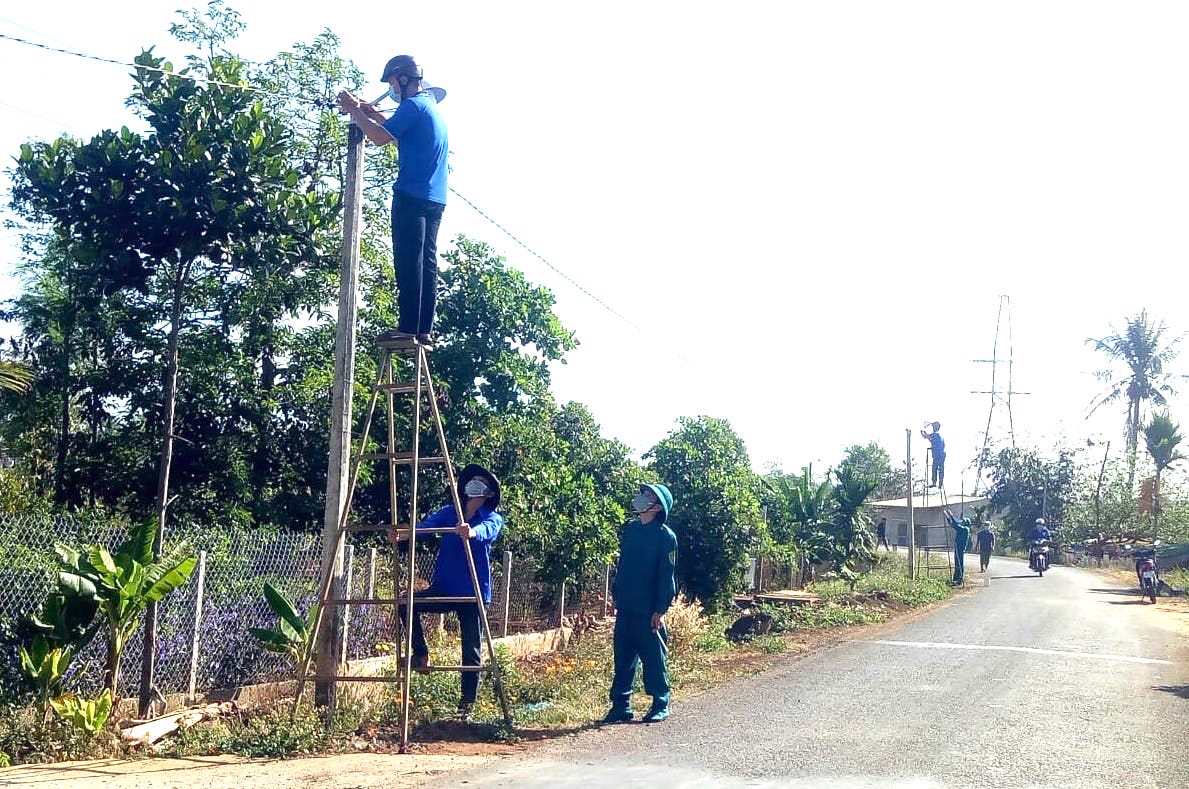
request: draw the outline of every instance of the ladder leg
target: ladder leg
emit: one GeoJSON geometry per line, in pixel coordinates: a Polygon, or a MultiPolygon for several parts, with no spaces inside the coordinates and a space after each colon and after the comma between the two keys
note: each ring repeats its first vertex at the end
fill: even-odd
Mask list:
{"type": "MultiPolygon", "coordinates": [[[[414,438],[413,448],[412,483],[413,498],[410,509],[410,534],[407,557],[408,566],[404,584],[407,619],[403,622],[402,641],[398,671],[401,693],[400,731],[402,752],[407,751],[410,725],[413,634],[413,617],[418,615],[413,608],[413,595],[416,576],[416,527],[417,520],[416,497],[418,447],[416,441],[416,418],[414,418],[413,434],[414,438]]],[[[396,476],[397,468],[393,455],[396,451],[393,397],[391,390],[387,396],[390,415],[388,432],[390,511],[393,523],[399,523],[399,515],[396,476]]],[[[394,549],[394,577],[398,566],[394,549]]],[[[398,623],[401,619],[399,604],[396,611],[398,623]]],[[[414,412],[418,410],[416,395],[414,401],[414,412]]],[[[401,588],[401,584],[395,583],[394,591],[401,588]]],[[[415,365],[415,378],[419,375],[415,365]]],[[[388,382],[392,383],[391,373],[388,382]]]]}
{"type": "MultiPolygon", "coordinates": [[[[507,699],[498,662],[495,653],[485,604],[482,598],[473,556],[469,549],[465,553],[474,591],[476,596],[476,605],[479,612],[482,637],[486,645],[493,689],[500,704],[505,723],[508,727],[514,727],[514,722],[507,699]]],[[[452,464],[449,457],[443,424],[427,362],[425,369],[430,408],[434,423],[442,456],[446,458],[447,477],[453,503],[460,518],[463,511],[452,464]]]]}

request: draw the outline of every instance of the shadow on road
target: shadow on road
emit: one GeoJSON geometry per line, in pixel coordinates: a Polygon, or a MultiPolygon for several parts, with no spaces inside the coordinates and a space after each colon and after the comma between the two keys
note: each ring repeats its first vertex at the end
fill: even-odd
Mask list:
{"type": "Polygon", "coordinates": [[[1120,588],[1093,588],[1088,590],[1089,591],[1094,593],[1124,596],[1137,596],[1141,593],[1138,588],[1134,589],[1120,588]]]}
{"type": "Polygon", "coordinates": [[[1149,601],[1145,598],[1138,598],[1138,599],[1122,601],[1104,601],[1109,604],[1114,605],[1147,605],[1149,601]]]}
{"type": "Polygon", "coordinates": [[[1181,685],[1179,686],[1153,686],[1154,690],[1170,693],[1183,699],[1189,700],[1189,685],[1181,685]]]}
{"type": "Polygon", "coordinates": [[[1036,578],[1041,577],[1032,572],[1028,574],[1010,575],[991,575],[992,580],[1008,579],[1036,578]]]}

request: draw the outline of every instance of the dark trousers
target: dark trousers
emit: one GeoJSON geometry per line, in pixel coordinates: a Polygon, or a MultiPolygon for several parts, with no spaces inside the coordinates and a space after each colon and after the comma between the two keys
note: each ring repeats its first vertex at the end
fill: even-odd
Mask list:
{"type": "Polygon", "coordinates": [[[945,454],[933,455],[932,478],[933,485],[941,488],[944,484],[944,478],[945,454]]]}
{"type": "Polygon", "coordinates": [[[613,636],[614,664],[614,677],[609,696],[612,707],[616,709],[628,709],[637,668],[643,662],[644,691],[653,698],[653,705],[658,707],[667,706],[669,700],[670,688],[666,659],[667,655],[667,632],[663,626],[659,631],[654,631],[651,626],[652,613],[626,613],[621,611],[617,614],[613,636]]]}
{"type": "Polygon", "coordinates": [[[964,582],[964,561],[966,548],[965,544],[955,545],[953,581],[956,585],[964,582]]]}
{"type": "MultiPolygon", "coordinates": [[[[429,654],[421,619],[422,614],[456,613],[458,619],[462,644],[461,653],[461,666],[481,666],[481,633],[480,616],[477,603],[452,603],[418,602],[414,599],[412,625],[412,652],[414,656],[424,656],[429,654]]],[[[479,672],[461,672],[461,703],[475,703],[479,684],[479,672]]],[[[431,587],[414,593],[414,597],[424,597],[447,596],[431,587]]],[[[399,606],[401,623],[408,626],[407,606],[399,606]]]]}
{"type": "Polygon", "coordinates": [[[891,549],[886,537],[886,532],[881,530],[877,530],[877,548],[882,544],[886,549],[890,551],[891,549]]]}
{"type": "Polygon", "coordinates": [[[444,209],[443,205],[395,192],[392,203],[392,238],[394,262],[398,293],[398,331],[414,334],[429,334],[432,330],[436,305],[437,285],[437,237],[444,209]]]}
{"type": "Polygon", "coordinates": [[[985,571],[989,565],[991,557],[991,549],[980,549],[980,566],[982,571],[985,571]]]}

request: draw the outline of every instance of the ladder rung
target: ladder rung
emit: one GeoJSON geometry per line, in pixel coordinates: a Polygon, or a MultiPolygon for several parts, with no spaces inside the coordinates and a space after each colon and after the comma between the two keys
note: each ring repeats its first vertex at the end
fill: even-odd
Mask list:
{"type": "Polygon", "coordinates": [[[396,530],[400,532],[408,532],[410,528],[408,524],[351,524],[344,527],[344,531],[351,532],[385,531],[396,530]]]}
{"type": "MultiPolygon", "coordinates": [[[[389,384],[387,383],[376,384],[376,390],[390,392],[396,394],[407,394],[416,392],[416,385],[412,382],[397,382],[389,384]]],[[[423,385],[422,389],[426,389],[423,385]]]]}
{"type": "MultiPolygon", "coordinates": [[[[413,456],[411,452],[402,452],[392,453],[383,452],[379,453],[364,453],[359,457],[364,460],[392,460],[398,464],[409,465],[413,464],[413,456]]],[[[446,458],[439,456],[423,456],[418,458],[419,464],[440,464],[446,462],[446,458]]]]}
{"type": "Polygon", "coordinates": [[[377,340],[375,345],[383,349],[401,351],[411,351],[419,347],[423,347],[427,350],[433,349],[432,343],[424,343],[420,342],[414,337],[406,337],[397,339],[377,340]]]}
{"type": "MultiPolygon", "coordinates": [[[[395,598],[328,598],[326,602],[333,605],[403,605],[408,601],[404,596],[395,598]]],[[[414,598],[414,606],[418,603],[477,603],[477,596],[421,596],[414,598]]]]}
{"type": "MultiPolygon", "coordinates": [[[[316,675],[312,677],[315,681],[368,682],[400,682],[401,678],[397,676],[344,675],[322,676],[316,675]]],[[[414,669],[414,673],[447,671],[466,672],[486,672],[491,670],[489,666],[466,666],[456,665],[452,666],[440,665],[442,666],[432,665],[423,669],[414,669]]]]}

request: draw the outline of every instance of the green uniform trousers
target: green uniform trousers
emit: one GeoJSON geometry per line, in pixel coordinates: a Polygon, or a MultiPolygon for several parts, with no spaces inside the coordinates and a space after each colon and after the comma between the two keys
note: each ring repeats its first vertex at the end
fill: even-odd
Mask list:
{"type": "Polygon", "coordinates": [[[667,654],[667,632],[663,626],[659,631],[654,631],[651,626],[652,613],[629,613],[621,611],[617,614],[613,637],[614,659],[614,677],[609,696],[613,709],[630,709],[630,698],[638,665],[643,663],[644,691],[652,697],[654,706],[666,706],[669,700],[670,686],[666,660],[667,654]]]}

